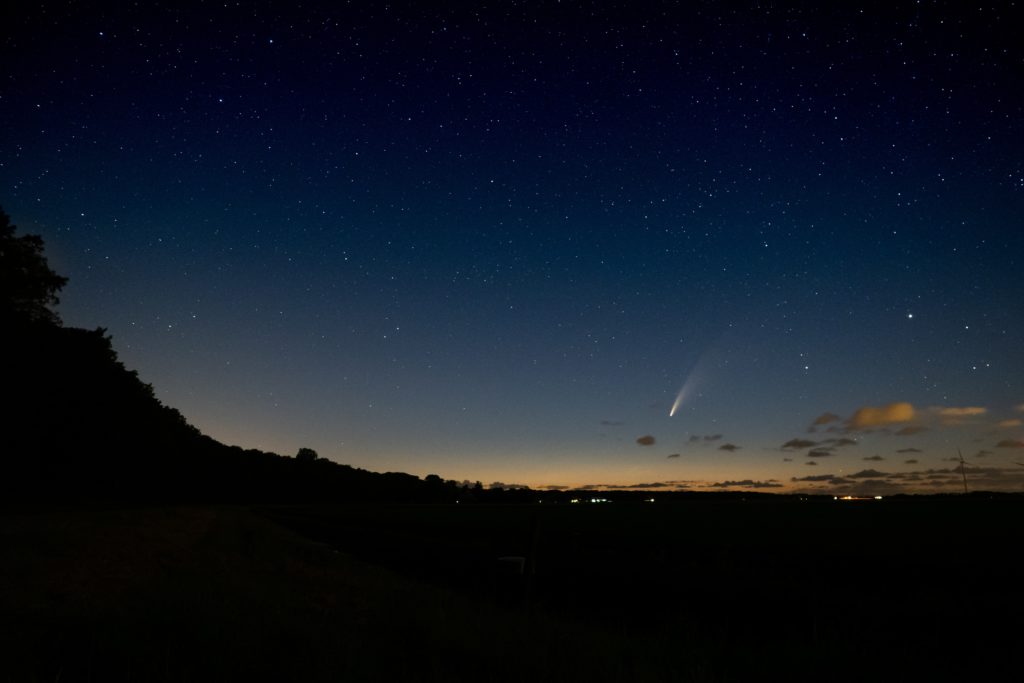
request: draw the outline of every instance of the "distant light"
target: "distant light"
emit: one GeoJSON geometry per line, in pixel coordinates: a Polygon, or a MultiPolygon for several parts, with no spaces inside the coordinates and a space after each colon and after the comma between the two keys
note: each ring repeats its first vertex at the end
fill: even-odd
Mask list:
{"type": "Polygon", "coordinates": [[[883,496],[879,495],[874,496],[875,500],[882,500],[883,498],[883,496]]]}

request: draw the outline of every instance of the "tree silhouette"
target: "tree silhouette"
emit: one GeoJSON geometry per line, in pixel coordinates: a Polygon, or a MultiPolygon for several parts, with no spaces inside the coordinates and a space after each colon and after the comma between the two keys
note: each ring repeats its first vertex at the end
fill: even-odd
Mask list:
{"type": "Polygon", "coordinates": [[[295,457],[296,461],[309,462],[317,460],[319,456],[317,452],[310,448],[303,447],[299,449],[295,457]]]}
{"type": "Polygon", "coordinates": [[[59,317],[50,308],[58,303],[58,293],[68,280],[51,270],[43,253],[43,239],[37,235],[15,236],[16,227],[11,223],[8,215],[0,209],[0,315],[4,319],[16,319],[60,325],[59,317]]]}

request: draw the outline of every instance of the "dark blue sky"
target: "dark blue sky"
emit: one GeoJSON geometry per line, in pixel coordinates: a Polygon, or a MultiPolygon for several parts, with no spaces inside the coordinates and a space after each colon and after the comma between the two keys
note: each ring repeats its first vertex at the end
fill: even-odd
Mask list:
{"type": "Polygon", "coordinates": [[[370,469],[532,485],[629,485],[886,491],[947,489],[963,484],[949,459],[961,448],[977,487],[1024,489],[1024,281],[1024,56],[1017,33],[1024,20],[1015,4],[898,3],[893,6],[804,7],[653,3],[606,8],[506,3],[473,9],[273,4],[162,6],[102,10],[75,3],[21,8],[4,20],[0,90],[0,204],[23,231],[42,233],[52,265],[70,278],[59,309],[67,324],[108,329],[123,360],[194,424],[221,441],[289,453],[307,445],[328,458],[370,469]]]}

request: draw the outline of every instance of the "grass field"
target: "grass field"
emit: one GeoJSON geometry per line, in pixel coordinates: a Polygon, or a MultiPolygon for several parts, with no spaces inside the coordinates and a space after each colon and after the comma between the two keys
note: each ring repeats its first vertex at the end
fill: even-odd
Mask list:
{"type": "Polygon", "coordinates": [[[988,679],[1020,671],[1024,598],[1017,559],[1023,510],[1015,501],[949,501],[852,504],[779,502],[582,506],[454,506],[206,507],[6,511],[0,517],[0,681],[193,681],[197,680],[394,681],[720,681],[764,678],[853,680],[988,679]],[[529,558],[522,578],[496,561],[509,554],[529,558]]]}

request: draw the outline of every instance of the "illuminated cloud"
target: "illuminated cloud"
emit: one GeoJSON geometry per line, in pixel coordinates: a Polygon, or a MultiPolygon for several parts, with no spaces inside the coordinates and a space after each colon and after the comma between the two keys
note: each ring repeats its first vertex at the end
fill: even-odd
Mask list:
{"type": "Polygon", "coordinates": [[[908,402],[897,402],[881,407],[874,407],[868,406],[858,409],[847,422],[848,427],[855,430],[866,429],[912,421],[915,416],[914,407],[908,402]]]}
{"type": "Polygon", "coordinates": [[[656,441],[654,436],[650,435],[645,435],[636,439],[636,443],[642,446],[649,446],[654,445],[656,441]]]}
{"type": "Polygon", "coordinates": [[[740,449],[742,447],[729,443],[727,443],[720,446],[718,450],[730,451],[728,452],[733,452],[740,449]]]}
{"type": "Polygon", "coordinates": [[[867,461],[871,461],[878,462],[883,461],[886,459],[878,454],[862,458],[862,460],[867,461]]]}
{"type": "Polygon", "coordinates": [[[1020,448],[1024,448],[1024,441],[1020,440],[1013,440],[1009,439],[1007,440],[1003,440],[997,443],[995,447],[1004,448],[1012,448],[1016,449],[1020,448]]]}
{"type": "Polygon", "coordinates": [[[977,416],[982,415],[987,413],[987,409],[983,407],[948,407],[944,408],[938,407],[931,409],[942,417],[949,418],[960,418],[977,416]]]}
{"type": "Polygon", "coordinates": [[[800,449],[809,448],[817,445],[817,442],[803,439],[791,439],[782,445],[780,449],[800,449]]]}
{"type": "Polygon", "coordinates": [[[682,454],[678,453],[674,453],[667,456],[667,459],[671,459],[680,458],[682,454]]]}
{"type": "Polygon", "coordinates": [[[1003,428],[1007,428],[1020,427],[1024,422],[1020,419],[1008,419],[999,422],[996,426],[1003,428]]]}

